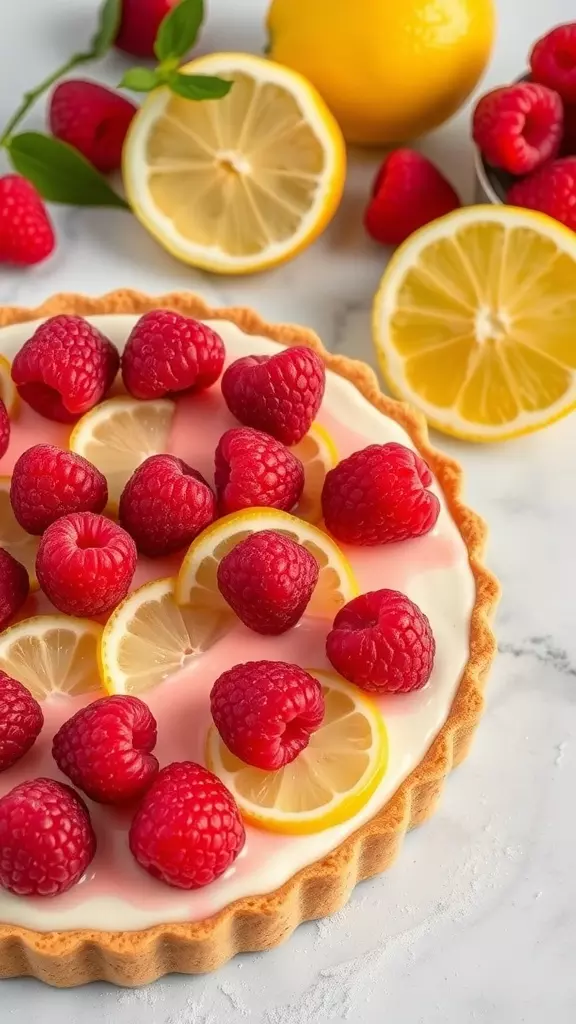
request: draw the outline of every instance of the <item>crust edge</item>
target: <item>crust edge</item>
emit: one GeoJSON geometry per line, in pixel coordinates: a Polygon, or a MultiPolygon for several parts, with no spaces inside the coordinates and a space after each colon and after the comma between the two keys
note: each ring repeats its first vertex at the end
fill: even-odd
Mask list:
{"type": "Polygon", "coordinates": [[[252,309],[238,307],[213,309],[192,293],[175,292],[153,297],[124,288],[96,298],[72,293],[58,293],[36,308],[0,307],[0,327],[61,313],[92,315],[115,313],[140,314],[160,306],[205,319],[229,319],[248,334],[260,334],[285,345],[304,344],[318,351],[329,369],[349,380],[381,412],[401,425],[431,466],[466,545],[476,585],[476,600],[471,619],[470,656],[446,722],[425,756],[383,809],[329,855],[301,870],[282,887],[267,895],[240,899],[205,921],[154,927],[142,931],[116,932],[82,930],[43,933],[0,923],[0,978],[31,976],[57,987],[71,987],[102,979],[123,986],[141,986],[172,972],[192,974],[213,971],[238,953],[270,949],[287,939],[300,923],[334,913],[347,902],[356,884],[387,869],[399,854],[406,832],[433,815],[449,772],[466,757],[484,708],[483,687],[496,647],[489,621],[499,598],[499,584],[481,562],[488,529],[482,519],[461,501],[462,471],[457,462],[435,449],[430,443],[424,417],[406,404],[382,395],[375,373],[364,363],[329,353],[314,332],[295,325],[266,323],[252,309]]]}

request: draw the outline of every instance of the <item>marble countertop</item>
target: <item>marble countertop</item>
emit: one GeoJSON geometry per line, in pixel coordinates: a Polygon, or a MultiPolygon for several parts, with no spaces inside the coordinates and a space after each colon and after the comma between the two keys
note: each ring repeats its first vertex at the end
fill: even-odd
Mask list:
{"type": "MultiPolygon", "coordinates": [[[[387,874],[358,886],[348,906],[333,918],[301,927],[288,944],[268,954],[239,957],[215,975],[203,978],[169,978],[139,991],[123,991],[102,984],[60,993],[32,981],[0,982],[0,1022],[22,1024],[36,1018],[47,1024],[232,1024],[324,1024],[346,1020],[361,1024],[539,1024],[543,1019],[565,1024],[576,1020],[576,903],[574,781],[576,768],[576,639],[571,574],[576,566],[575,506],[576,420],[575,416],[535,436],[498,446],[475,447],[435,437],[467,470],[467,498],[492,526],[488,562],[502,581],[503,597],[497,623],[500,652],[489,683],[487,711],[468,762],[451,777],[437,816],[407,838],[401,858],[387,874]]],[[[54,259],[30,272],[0,270],[0,303],[33,305],[58,290],[97,294],[122,285],[156,293],[186,287],[216,305],[249,304],[269,319],[302,322],[316,329],[328,347],[372,362],[369,306],[388,254],[365,239],[360,218],[377,157],[353,153],[345,197],[338,215],[323,238],[291,264],[263,276],[238,280],[206,276],[179,265],[160,249],[128,214],[111,211],[54,210],[61,245],[54,259]]],[[[20,0],[2,26],[0,122],[7,120],[22,92],[65,58],[90,31],[97,0],[20,0]]],[[[529,44],[550,25],[574,17],[573,0],[499,0],[499,39],[487,80],[490,85],[509,80],[522,69],[529,44]]],[[[204,49],[262,49],[264,0],[208,0],[209,16],[203,39],[204,49]]],[[[472,170],[467,138],[467,111],[422,143],[468,199],[472,194],[472,170]]],[[[125,62],[113,55],[98,70],[99,78],[115,83],[125,62]]],[[[30,118],[30,126],[41,125],[42,106],[30,118]]]]}

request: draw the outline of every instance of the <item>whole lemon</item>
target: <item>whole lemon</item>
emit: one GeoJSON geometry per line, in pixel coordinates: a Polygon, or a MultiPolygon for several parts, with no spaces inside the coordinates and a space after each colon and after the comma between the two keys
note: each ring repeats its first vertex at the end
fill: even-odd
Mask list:
{"type": "Polygon", "coordinates": [[[476,85],[489,58],[495,27],[494,0],[309,0],[273,0],[268,13],[269,57],[300,72],[315,85],[340,123],[347,141],[365,146],[405,142],[435,128],[456,112],[476,85]]]}

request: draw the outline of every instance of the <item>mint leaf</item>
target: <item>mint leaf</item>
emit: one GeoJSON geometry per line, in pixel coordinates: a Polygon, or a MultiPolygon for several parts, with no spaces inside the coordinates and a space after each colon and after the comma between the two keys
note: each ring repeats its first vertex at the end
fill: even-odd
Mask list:
{"type": "Polygon", "coordinates": [[[85,206],[107,206],[129,209],[128,204],[110,186],[104,177],[75,149],[58,139],[35,132],[26,132],[12,137],[7,144],[8,153],[15,169],[33,183],[43,197],[50,201],[85,206]]]}
{"type": "Polygon", "coordinates": [[[100,9],[98,29],[91,42],[91,54],[96,58],[100,58],[110,49],[116,38],[120,24],[122,7],[122,0],[105,0],[100,9]]]}
{"type": "Polygon", "coordinates": [[[163,19],[159,27],[154,46],[154,51],[159,61],[163,62],[171,59],[184,57],[194,44],[204,17],[204,7],[203,0],[180,0],[163,19]]]}
{"type": "Polygon", "coordinates": [[[147,92],[152,90],[163,83],[163,78],[157,71],[143,67],[135,67],[125,72],[122,79],[119,84],[120,87],[132,90],[138,92],[147,92]]]}
{"type": "Polygon", "coordinates": [[[206,100],[223,98],[230,90],[233,83],[213,76],[199,75],[187,75],[172,71],[167,77],[167,84],[174,93],[191,100],[206,100]]]}

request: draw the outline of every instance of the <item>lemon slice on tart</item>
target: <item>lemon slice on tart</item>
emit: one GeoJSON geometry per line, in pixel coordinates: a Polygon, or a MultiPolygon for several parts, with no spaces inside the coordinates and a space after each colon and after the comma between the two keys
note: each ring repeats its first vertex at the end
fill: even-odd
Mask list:
{"type": "Polygon", "coordinates": [[[11,363],[4,355],[0,354],[0,399],[3,401],[9,416],[13,415],[16,409],[18,398],[17,391],[11,376],[11,363]]]}
{"type": "Polygon", "coordinates": [[[308,669],[321,683],[325,700],[325,718],[319,729],[311,735],[309,744],[291,763],[276,771],[265,771],[245,764],[227,749],[214,726],[208,733],[206,753],[208,765],[234,795],[243,817],[252,824],[270,831],[294,834],[312,833],[342,823],[358,812],[365,805],[385,774],[388,757],[387,735],[384,722],[376,705],[357,689],[331,673],[308,669]]]}
{"type": "Polygon", "coordinates": [[[178,69],[181,74],[218,76],[234,83],[225,98],[194,103],[163,88],[154,91],[132,121],[123,152],[123,178],[132,209],[152,235],[177,258],[201,268],[222,273],[246,273],[266,269],[295,255],[320,234],[338,207],[345,179],[345,146],[340,129],[318,92],[299,74],[260,57],[239,53],[222,53],[201,57],[178,69]]]}
{"type": "Polygon", "coordinates": [[[576,406],[576,347],[573,340],[576,317],[576,234],[541,213],[507,206],[478,206],[458,210],[418,230],[397,250],[387,267],[374,303],[373,323],[375,343],[384,376],[394,393],[417,406],[436,429],[473,441],[498,441],[534,431],[572,411],[576,406]]]}
{"type": "Polygon", "coordinates": [[[40,538],[29,534],[22,528],[15,518],[10,500],[10,477],[0,477],[0,548],[4,548],[18,561],[25,566],[28,571],[32,588],[37,589],[37,582],[35,572],[35,562],[40,538]]]}
{"type": "Polygon", "coordinates": [[[358,587],[351,566],[336,544],[329,536],[310,524],[287,513],[271,508],[257,507],[230,514],[218,520],[201,533],[192,543],[185,556],[176,582],[175,595],[178,604],[217,609],[226,604],[217,587],[217,571],[220,560],[240,542],[255,532],[266,530],[273,530],[288,536],[305,547],[316,559],[320,568],[319,579],[307,609],[307,614],[331,619],[342,606],[358,594],[358,587]]]}
{"type": "Polygon", "coordinates": [[[304,438],[289,450],[303,463],[305,478],[304,490],[295,513],[301,518],[313,524],[319,523],[322,518],[321,495],[326,473],[338,464],[338,452],[333,439],[328,431],[319,424],[313,423],[304,438]]]}
{"type": "Polygon", "coordinates": [[[0,633],[0,669],[24,684],[36,699],[43,700],[50,696],[59,695],[75,696],[100,690],[97,653],[103,628],[97,622],[61,614],[37,616],[23,620],[0,633]]]}
{"type": "Polygon", "coordinates": [[[70,449],[91,461],[107,477],[110,507],[115,510],[125,484],[136,468],[148,457],[166,451],[170,430],[175,409],[174,403],[168,400],[140,401],[123,395],[103,402],[91,410],[78,421],[71,434],[69,443],[70,449]]]}

